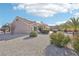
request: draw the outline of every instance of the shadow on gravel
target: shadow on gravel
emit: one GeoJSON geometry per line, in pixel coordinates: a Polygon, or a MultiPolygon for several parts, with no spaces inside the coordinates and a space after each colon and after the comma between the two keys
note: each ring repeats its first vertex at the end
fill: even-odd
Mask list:
{"type": "Polygon", "coordinates": [[[45,50],[45,55],[48,56],[77,56],[77,54],[72,50],[68,48],[61,48],[57,47],[54,45],[49,45],[45,50]]]}
{"type": "Polygon", "coordinates": [[[23,39],[23,40],[32,39],[37,37],[30,37],[28,36],[23,39]]]}

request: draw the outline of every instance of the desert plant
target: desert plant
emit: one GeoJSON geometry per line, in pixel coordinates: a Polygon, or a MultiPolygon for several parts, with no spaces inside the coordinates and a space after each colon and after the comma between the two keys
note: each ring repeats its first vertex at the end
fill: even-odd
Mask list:
{"type": "Polygon", "coordinates": [[[30,37],[37,37],[37,33],[34,31],[33,30],[30,34],[30,37]]]}
{"type": "Polygon", "coordinates": [[[51,44],[53,44],[59,47],[63,47],[67,45],[70,40],[70,39],[67,35],[66,37],[63,33],[57,32],[59,33],[53,33],[50,35],[51,41],[50,39],[51,44]]]}
{"type": "Polygon", "coordinates": [[[73,47],[77,54],[79,55],[79,39],[75,40],[73,43],[73,47]]]}

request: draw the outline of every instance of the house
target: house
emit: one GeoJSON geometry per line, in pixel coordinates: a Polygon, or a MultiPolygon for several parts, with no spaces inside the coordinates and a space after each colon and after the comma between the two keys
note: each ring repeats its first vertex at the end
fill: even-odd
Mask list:
{"type": "Polygon", "coordinates": [[[59,31],[60,29],[58,25],[54,25],[56,26],[50,26],[50,30],[53,31],[59,31]]]}
{"type": "Polygon", "coordinates": [[[43,26],[47,26],[45,23],[45,25],[40,23],[34,22],[36,21],[31,21],[21,17],[17,16],[13,22],[12,21],[10,28],[11,26],[11,33],[25,33],[29,34],[30,32],[34,30],[35,26],[38,30],[38,26],[43,25],[43,26]]]}

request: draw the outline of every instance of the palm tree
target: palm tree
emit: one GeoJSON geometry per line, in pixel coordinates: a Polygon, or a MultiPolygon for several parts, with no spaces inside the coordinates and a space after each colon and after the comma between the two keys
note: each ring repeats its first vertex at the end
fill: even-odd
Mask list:
{"type": "Polygon", "coordinates": [[[76,33],[77,34],[79,26],[79,18],[73,18],[75,17],[69,19],[71,20],[67,22],[67,25],[71,28],[73,29],[73,37],[76,33]]]}
{"type": "Polygon", "coordinates": [[[59,27],[61,30],[62,31],[67,32],[67,31],[69,27],[67,23],[62,23],[64,24],[60,24],[59,27]]]}

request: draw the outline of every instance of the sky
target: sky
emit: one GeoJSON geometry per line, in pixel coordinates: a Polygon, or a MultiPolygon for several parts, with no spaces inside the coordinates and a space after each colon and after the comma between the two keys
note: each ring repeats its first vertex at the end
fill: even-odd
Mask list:
{"type": "Polygon", "coordinates": [[[17,16],[19,16],[27,19],[33,21],[41,22],[45,23],[49,25],[58,25],[62,23],[64,23],[72,17],[78,17],[79,15],[79,4],[77,3],[29,3],[31,4],[25,3],[0,3],[0,27],[5,24],[7,23],[11,23],[15,18],[17,16]]]}

